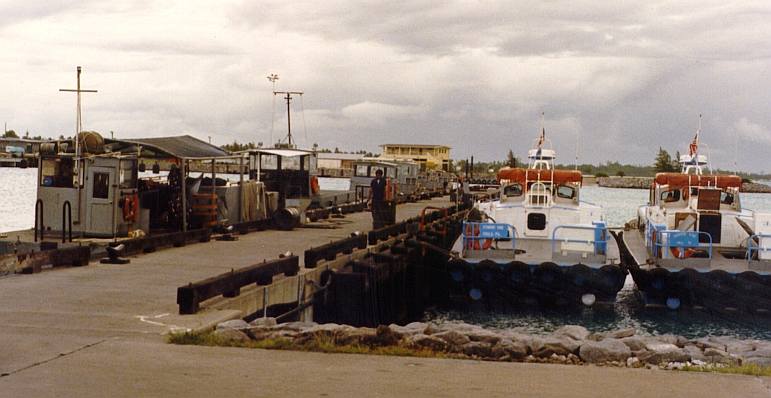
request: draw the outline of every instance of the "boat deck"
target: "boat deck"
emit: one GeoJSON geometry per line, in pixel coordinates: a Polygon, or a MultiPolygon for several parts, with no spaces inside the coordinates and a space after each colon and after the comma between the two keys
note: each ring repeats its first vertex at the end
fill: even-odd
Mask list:
{"type": "Polygon", "coordinates": [[[722,270],[727,272],[736,274],[748,271],[752,271],[761,274],[771,274],[771,261],[755,261],[749,262],[743,258],[730,258],[723,255],[724,248],[713,248],[712,259],[691,258],[685,259],[678,259],[664,260],[668,263],[658,265],[654,263],[649,264],[647,260],[649,258],[642,231],[637,230],[624,231],[623,238],[624,243],[641,269],[648,270],[663,267],[669,270],[676,271],[687,268],[692,268],[702,272],[707,272],[715,270],[722,270]]]}
{"type": "MultiPolygon", "coordinates": [[[[562,252],[558,250],[559,240],[553,247],[553,241],[548,238],[517,238],[516,243],[516,255],[512,249],[511,241],[505,240],[496,241],[492,248],[488,250],[478,250],[466,251],[465,259],[470,262],[477,262],[488,259],[498,262],[520,261],[529,264],[538,264],[546,262],[553,262],[559,265],[574,265],[580,263],[592,267],[598,268],[610,264],[620,264],[619,248],[616,241],[612,238],[607,241],[607,254],[603,256],[590,253],[574,251],[562,252]]],[[[461,253],[462,249],[462,237],[455,242],[452,250],[461,253]]]]}

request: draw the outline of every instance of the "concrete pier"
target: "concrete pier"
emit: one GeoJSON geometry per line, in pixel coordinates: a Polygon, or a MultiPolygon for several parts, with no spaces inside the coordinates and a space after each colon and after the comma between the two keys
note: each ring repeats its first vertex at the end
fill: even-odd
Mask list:
{"type": "MultiPolygon", "coordinates": [[[[126,265],[97,265],[48,271],[32,275],[10,275],[0,279],[0,397],[41,396],[245,396],[467,396],[473,393],[488,396],[565,396],[618,397],[633,393],[639,396],[768,396],[771,386],[768,379],[739,376],[523,364],[505,364],[468,361],[339,355],[166,345],[162,334],[174,328],[198,328],[241,315],[237,310],[208,310],[195,315],[177,315],[176,288],[181,285],[277,256],[286,250],[301,255],[307,247],[346,237],[353,231],[371,229],[370,213],[356,213],[338,221],[339,229],[299,229],[292,231],[263,231],[241,236],[238,241],[196,244],[135,257],[126,265]]],[[[397,218],[402,219],[417,215],[426,205],[448,205],[444,198],[398,206],[397,218]]]]}

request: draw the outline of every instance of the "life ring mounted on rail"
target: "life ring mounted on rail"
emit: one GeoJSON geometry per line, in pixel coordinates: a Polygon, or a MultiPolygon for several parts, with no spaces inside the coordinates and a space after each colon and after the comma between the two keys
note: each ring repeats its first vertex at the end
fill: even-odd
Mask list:
{"type": "Polygon", "coordinates": [[[471,224],[467,224],[465,231],[465,236],[474,237],[467,240],[466,245],[466,249],[477,250],[487,250],[491,248],[493,243],[493,239],[482,239],[476,238],[480,233],[480,229],[479,225],[471,224]],[[480,241],[484,241],[481,244],[480,241]]]}
{"type": "Polygon", "coordinates": [[[121,199],[122,203],[122,213],[124,221],[132,222],[136,222],[139,206],[138,193],[124,195],[121,199]]]}
{"type": "Polygon", "coordinates": [[[319,194],[320,190],[320,188],[319,181],[317,176],[311,176],[310,181],[310,186],[312,194],[315,195],[319,194]]]}
{"type": "Polygon", "coordinates": [[[700,252],[698,250],[691,248],[687,248],[684,250],[682,250],[678,247],[672,247],[671,252],[673,256],[679,259],[686,259],[691,257],[700,252]]]}

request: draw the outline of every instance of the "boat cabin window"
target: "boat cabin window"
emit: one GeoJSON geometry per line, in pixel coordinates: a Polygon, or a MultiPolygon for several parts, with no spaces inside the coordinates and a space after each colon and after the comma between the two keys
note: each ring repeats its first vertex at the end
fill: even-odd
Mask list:
{"type": "Polygon", "coordinates": [[[137,169],[135,161],[125,161],[124,159],[121,163],[119,174],[119,180],[120,188],[126,189],[129,188],[135,188],[137,185],[137,169]]]}
{"type": "Polygon", "coordinates": [[[106,173],[94,172],[93,177],[92,198],[99,199],[109,199],[109,184],[110,186],[109,178],[110,174],[106,173]]]}
{"type": "Polygon", "coordinates": [[[267,170],[278,170],[278,156],[270,154],[260,154],[260,168],[267,170]]]}
{"type": "Polygon", "coordinates": [[[734,195],[730,193],[725,192],[721,192],[720,201],[722,204],[731,205],[734,203],[734,195]]]}
{"type": "Polygon", "coordinates": [[[699,196],[698,195],[699,189],[698,187],[691,187],[690,190],[690,196],[695,197],[699,196]]]}
{"type": "Polygon", "coordinates": [[[676,202],[680,200],[680,190],[669,190],[667,191],[661,192],[660,196],[660,200],[663,202],[668,203],[676,202]]]}
{"type": "Polygon", "coordinates": [[[73,177],[74,160],[71,158],[64,158],[44,159],[41,161],[40,182],[40,186],[63,188],[74,188],[73,177]]]}
{"type": "Polygon", "coordinates": [[[513,184],[505,186],[504,191],[504,195],[509,196],[518,196],[522,195],[523,191],[521,185],[517,183],[518,184],[513,184]]]}
{"type": "Polygon", "coordinates": [[[569,199],[573,199],[575,196],[576,191],[573,187],[565,185],[560,185],[557,189],[557,196],[561,198],[569,199]]]}
{"type": "Polygon", "coordinates": [[[368,165],[356,165],[355,171],[355,175],[358,176],[363,177],[367,177],[369,176],[368,171],[368,165]]]}
{"type": "Polygon", "coordinates": [[[281,162],[281,170],[302,170],[302,156],[292,156],[290,157],[282,157],[281,162]]]}

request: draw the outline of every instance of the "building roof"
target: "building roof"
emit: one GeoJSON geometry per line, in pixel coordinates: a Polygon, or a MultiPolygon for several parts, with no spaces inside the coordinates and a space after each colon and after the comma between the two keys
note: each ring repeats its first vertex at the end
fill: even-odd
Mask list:
{"type": "Polygon", "coordinates": [[[425,148],[442,148],[451,149],[451,147],[443,145],[421,144],[383,144],[379,146],[382,147],[404,147],[425,148]]]}
{"type": "Polygon", "coordinates": [[[318,155],[318,159],[346,160],[357,160],[362,159],[365,155],[361,154],[339,153],[333,153],[319,152],[318,155]]]}
{"type": "Polygon", "coordinates": [[[108,140],[113,143],[125,143],[137,145],[167,154],[180,159],[206,159],[226,157],[232,156],[229,153],[218,147],[189,135],[182,136],[147,138],[137,138],[114,140],[108,140]]]}
{"type": "Polygon", "coordinates": [[[52,142],[56,140],[52,140],[48,139],[42,140],[23,138],[1,137],[0,138],[0,142],[11,142],[32,143],[41,143],[52,142]]]}

